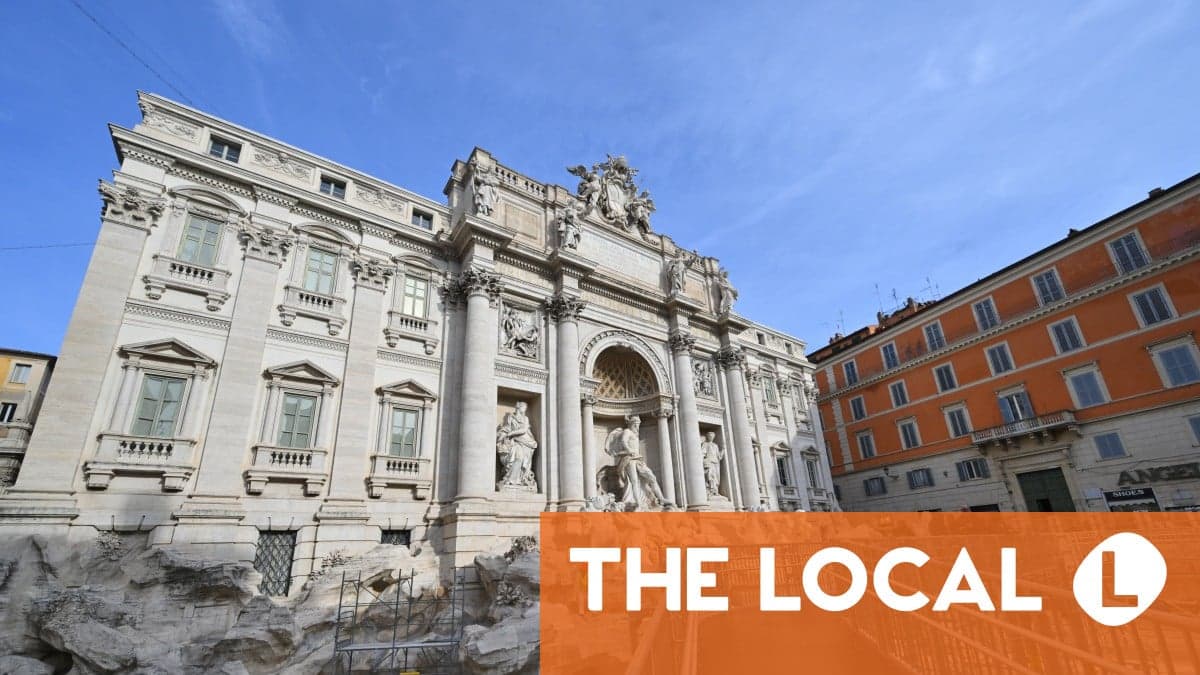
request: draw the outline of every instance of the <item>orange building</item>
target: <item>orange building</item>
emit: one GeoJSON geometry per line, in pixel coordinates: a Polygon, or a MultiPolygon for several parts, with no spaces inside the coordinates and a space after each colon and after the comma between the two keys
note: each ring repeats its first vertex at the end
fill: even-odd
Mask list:
{"type": "Polygon", "coordinates": [[[847,510],[1014,510],[1019,511],[1200,509],[1200,355],[1200,178],[1199,174],[1086,228],[933,303],[914,303],[849,336],[839,336],[809,357],[817,366],[818,404],[841,505],[847,510]]]}

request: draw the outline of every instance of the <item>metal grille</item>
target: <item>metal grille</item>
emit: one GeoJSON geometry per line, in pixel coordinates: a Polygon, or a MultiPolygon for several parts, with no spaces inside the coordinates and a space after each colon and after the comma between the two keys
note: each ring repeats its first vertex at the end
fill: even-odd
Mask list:
{"type": "Polygon", "coordinates": [[[264,593],[274,596],[287,596],[290,586],[292,565],[296,540],[296,531],[260,531],[254,564],[254,568],[264,577],[259,589],[264,593]]]}
{"type": "Polygon", "coordinates": [[[381,537],[381,544],[404,546],[410,545],[411,539],[411,531],[406,529],[404,530],[382,530],[381,537]]]}

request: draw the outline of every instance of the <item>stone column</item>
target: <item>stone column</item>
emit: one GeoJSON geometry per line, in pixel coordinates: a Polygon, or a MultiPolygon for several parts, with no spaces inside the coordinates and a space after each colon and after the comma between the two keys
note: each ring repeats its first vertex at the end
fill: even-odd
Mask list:
{"type": "Polygon", "coordinates": [[[729,413],[732,421],[737,467],[740,481],[743,508],[748,509],[758,507],[760,500],[752,439],[745,402],[743,370],[746,358],[739,347],[725,346],[716,355],[716,360],[725,374],[729,413]]]}
{"type": "Polygon", "coordinates": [[[546,306],[548,313],[557,324],[556,396],[557,400],[557,445],[559,485],[559,508],[565,511],[582,510],[585,492],[584,483],[584,459],[582,455],[582,422],[580,405],[578,317],[585,303],[570,295],[559,293],[547,301],[546,306]]]}
{"type": "Polygon", "coordinates": [[[497,397],[494,371],[497,343],[497,305],[502,286],[498,274],[478,268],[472,268],[462,272],[452,283],[457,293],[466,297],[466,322],[462,363],[463,373],[459,426],[458,491],[457,499],[486,499],[495,492],[496,477],[495,473],[496,455],[494,434],[497,397]]]}
{"type": "Polygon", "coordinates": [[[598,469],[594,430],[593,409],[597,399],[592,395],[586,393],[582,398],[582,440],[584,483],[584,495],[586,499],[591,500],[596,496],[596,477],[598,469]]]}
{"type": "Polygon", "coordinates": [[[675,372],[676,392],[678,398],[680,433],[684,466],[686,501],[688,511],[700,511],[708,509],[708,498],[704,480],[703,457],[701,451],[691,356],[691,350],[696,340],[686,331],[673,331],[670,337],[670,344],[675,372]]]}
{"type": "Polygon", "coordinates": [[[675,412],[669,407],[664,407],[656,411],[660,458],[660,484],[666,501],[673,506],[677,504],[675,493],[675,487],[673,457],[669,424],[669,419],[675,412]]]}

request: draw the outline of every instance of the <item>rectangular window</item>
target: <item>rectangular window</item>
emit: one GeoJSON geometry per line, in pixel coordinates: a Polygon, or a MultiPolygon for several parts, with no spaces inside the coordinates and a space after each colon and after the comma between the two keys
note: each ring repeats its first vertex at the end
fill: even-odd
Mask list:
{"type": "Polygon", "coordinates": [[[179,259],[184,261],[207,267],[213,267],[215,260],[221,233],[221,223],[214,220],[193,215],[189,215],[186,228],[180,243],[178,254],[179,259]]]}
{"type": "Polygon", "coordinates": [[[280,422],[280,430],[278,438],[278,445],[282,447],[299,448],[312,448],[312,434],[314,425],[316,408],[316,397],[290,393],[285,393],[280,422]]]}
{"type": "Polygon", "coordinates": [[[1127,454],[1118,433],[1112,431],[1111,433],[1101,434],[1094,437],[1095,443],[1100,459],[1111,459],[1125,457],[1127,454]]]}
{"type": "Polygon", "coordinates": [[[913,419],[898,423],[899,433],[903,449],[910,449],[920,446],[920,439],[916,423],[913,419]]]}
{"type": "Polygon", "coordinates": [[[863,419],[866,417],[865,403],[863,397],[859,396],[850,400],[850,404],[852,416],[855,421],[863,419]]]}
{"type": "Polygon", "coordinates": [[[1076,404],[1079,408],[1086,408],[1107,402],[1100,379],[1098,371],[1093,368],[1089,368],[1072,372],[1067,374],[1067,379],[1070,385],[1076,404]]]}
{"type": "Polygon", "coordinates": [[[1200,416],[1195,416],[1188,419],[1189,424],[1194,438],[1197,444],[1200,444],[1200,416]]]}
{"type": "Polygon", "coordinates": [[[957,388],[956,378],[952,367],[949,363],[937,367],[934,371],[938,386],[939,392],[944,392],[957,388]]]}
{"type": "Polygon", "coordinates": [[[887,493],[886,483],[883,477],[877,476],[863,481],[864,489],[867,496],[879,496],[887,493]]]}
{"type": "Polygon", "coordinates": [[[1038,296],[1039,302],[1043,305],[1049,304],[1065,298],[1065,294],[1056,270],[1052,269],[1044,272],[1033,277],[1033,282],[1038,296]]]}
{"type": "Polygon", "coordinates": [[[1200,369],[1198,365],[1194,346],[1186,342],[1163,347],[1156,349],[1153,353],[1158,362],[1165,386],[1172,387],[1182,386],[1200,381],[1200,369]]]}
{"type": "Polygon", "coordinates": [[[9,382],[17,384],[27,384],[31,372],[32,366],[29,364],[21,364],[19,363],[14,365],[12,372],[11,371],[9,382]]]}
{"type": "Polygon", "coordinates": [[[856,436],[861,458],[866,459],[872,458],[876,456],[876,452],[872,436],[870,432],[861,432],[856,436]]]}
{"type": "Polygon", "coordinates": [[[973,307],[977,322],[981,331],[985,331],[999,324],[1000,322],[994,304],[990,298],[987,298],[974,304],[973,307]]]}
{"type": "Polygon", "coordinates": [[[989,362],[993,375],[997,375],[1008,371],[1013,370],[1014,366],[1007,345],[1002,343],[989,348],[986,351],[989,362]]]}
{"type": "Polygon", "coordinates": [[[889,388],[894,408],[908,403],[908,397],[905,384],[903,380],[890,384],[889,388]]]}
{"type": "Polygon", "coordinates": [[[405,275],[404,280],[401,312],[405,315],[421,318],[427,318],[427,312],[428,280],[405,275]]]}
{"type": "Polygon", "coordinates": [[[813,460],[809,459],[805,461],[807,477],[809,487],[815,489],[819,487],[818,476],[818,464],[813,460]]]}
{"type": "Polygon", "coordinates": [[[382,529],[380,544],[399,546],[408,546],[411,542],[411,530],[405,529],[382,529]]]}
{"type": "Polygon", "coordinates": [[[777,406],[779,403],[777,386],[775,378],[770,376],[764,376],[762,381],[765,399],[768,404],[777,406]]]}
{"type": "Polygon", "coordinates": [[[303,287],[307,290],[328,295],[333,293],[335,284],[336,267],[338,256],[334,253],[317,248],[310,248],[306,263],[303,287]]]}
{"type": "Polygon", "coordinates": [[[928,468],[919,468],[907,472],[908,485],[910,489],[916,489],[934,486],[934,481],[932,471],[928,468]]]}
{"type": "Polygon", "coordinates": [[[967,481],[988,478],[990,473],[986,459],[982,458],[973,458],[955,463],[960,481],[967,481]]]}
{"type": "Polygon", "coordinates": [[[14,420],[17,407],[17,403],[8,402],[0,404],[0,423],[9,423],[14,420]]]}
{"type": "Polygon", "coordinates": [[[173,437],[175,428],[186,383],[185,379],[155,375],[146,375],[143,379],[142,386],[131,431],[132,435],[156,437],[173,437]]]}
{"type": "Polygon", "coordinates": [[[924,326],[924,331],[928,347],[930,351],[935,351],[944,347],[946,343],[940,323],[936,322],[924,326]]]}
{"type": "Polygon", "coordinates": [[[1050,330],[1058,353],[1062,354],[1082,348],[1084,345],[1078,326],[1074,318],[1070,318],[1050,325],[1050,330]]]}
{"type": "Polygon", "coordinates": [[[947,425],[951,438],[957,438],[969,434],[971,430],[965,407],[957,407],[946,410],[947,425]]]}
{"type": "Polygon", "coordinates": [[[792,486],[789,468],[789,458],[785,455],[778,455],[775,457],[779,484],[781,486],[792,486]]]}
{"type": "Polygon", "coordinates": [[[851,360],[843,364],[844,375],[847,386],[851,386],[857,383],[859,378],[858,377],[857,369],[855,361],[851,360]]]}
{"type": "Polygon", "coordinates": [[[237,163],[241,152],[241,144],[215,137],[210,138],[209,154],[214,157],[225,160],[232,163],[237,163]]]}
{"type": "Polygon", "coordinates": [[[259,591],[269,596],[286,596],[290,590],[291,572],[296,542],[296,531],[260,531],[253,567],[263,576],[259,591]]]}
{"type": "Polygon", "coordinates": [[[1024,391],[1018,391],[1009,394],[1001,395],[998,399],[1003,419],[1006,424],[1029,419],[1035,416],[1028,394],[1024,391]]]}
{"type": "Polygon", "coordinates": [[[320,192],[335,198],[341,199],[345,198],[346,182],[322,175],[320,183],[320,192]]]}
{"type": "Polygon", "coordinates": [[[1155,287],[1131,296],[1143,326],[1149,326],[1173,317],[1173,313],[1162,288],[1155,287]]]}
{"type": "Polygon", "coordinates": [[[428,230],[432,230],[433,218],[432,214],[415,209],[413,209],[411,215],[411,224],[420,228],[428,230]]]}
{"type": "Polygon", "coordinates": [[[889,343],[880,348],[885,368],[890,369],[895,368],[899,366],[899,360],[897,351],[894,343],[889,343]]]}
{"type": "Polygon", "coordinates": [[[1119,270],[1122,274],[1127,274],[1148,265],[1149,261],[1148,256],[1141,246],[1135,233],[1132,232],[1108,243],[1119,270]]]}
{"type": "Polygon", "coordinates": [[[389,453],[394,456],[407,457],[418,457],[417,441],[418,435],[419,410],[405,408],[393,408],[392,413],[390,438],[389,447],[389,453]]]}

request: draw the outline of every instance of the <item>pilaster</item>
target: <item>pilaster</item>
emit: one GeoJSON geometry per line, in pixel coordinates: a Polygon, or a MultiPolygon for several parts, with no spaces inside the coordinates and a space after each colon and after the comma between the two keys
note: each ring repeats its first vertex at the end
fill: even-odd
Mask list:
{"type": "Polygon", "coordinates": [[[760,500],[751,433],[745,402],[744,375],[745,356],[740,348],[728,344],[718,351],[715,358],[719,367],[725,374],[729,413],[731,419],[743,508],[748,510],[758,507],[760,500]]]}

